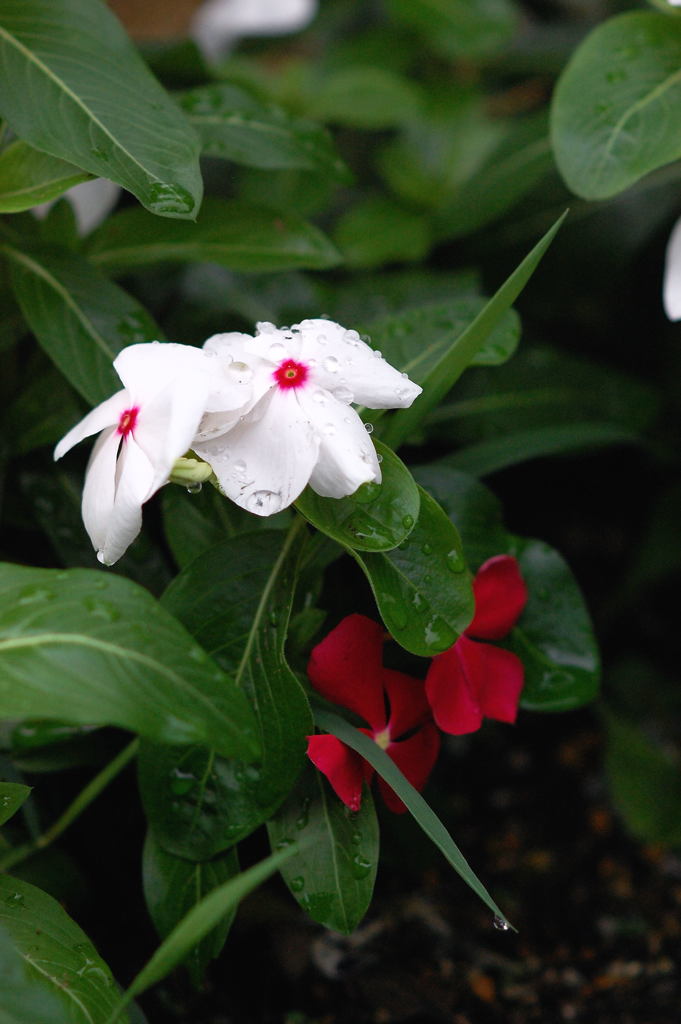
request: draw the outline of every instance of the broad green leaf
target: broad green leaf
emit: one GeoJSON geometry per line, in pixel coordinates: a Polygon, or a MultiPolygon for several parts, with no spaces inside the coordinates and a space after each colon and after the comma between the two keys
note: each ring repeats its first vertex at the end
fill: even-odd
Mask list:
{"type": "Polygon", "coordinates": [[[659,744],[654,744],[639,727],[608,713],[605,719],[607,730],[605,766],[614,804],[631,831],[643,841],[681,846],[681,823],[679,819],[679,808],[681,804],[681,768],[659,744]]]}
{"type": "Polygon", "coordinates": [[[557,164],[569,188],[585,199],[603,199],[618,193],[652,170],[681,157],[681,22],[665,13],[628,12],[606,21],[589,34],[574,54],[558,83],[552,106],[552,137],[557,164]]]}
{"type": "Polygon", "coordinates": [[[78,255],[22,251],[12,246],[0,244],[0,249],[10,260],[14,290],[27,322],[47,354],[73,386],[93,406],[120,389],[121,383],[111,362],[122,348],[131,344],[159,339],[159,332],[151,317],[140,304],[78,255]]]}
{"type": "Polygon", "coordinates": [[[12,450],[15,455],[24,455],[41,446],[54,444],[82,417],[82,407],[75,394],[56,369],[41,353],[37,352],[27,365],[24,386],[4,408],[3,428],[12,441],[12,450]]]}
{"type": "MultiPolygon", "coordinates": [[[[166,938],[192,908],[213,890],[239,874],[239,865],[235,848],[212,860],[193,862],[166,852],[149,832],[145,842],[143,854],[143,881],[146,904],[160,938],[166,938]]],[[[200,988],[207,964],[219,955],[224,944],[236,911],[233,906],[191,950],[185,962],[195,986],[200,988]]]]}
{"type": "Polygon", "coordinates": [[[589,616],[579,589],[569,568],[557,552],[541,541],[517,539],[509,551],[517,558],[529,592],[527,605],[507,644],[521,659],[525,668],[525,684],[521,698],[522,706],[531,710],[562,711],[578,707],[598,696],[600,670],[598,650],[589,616]]]}
{"type": "MultiPolygon", "coordinates": [[[[61,463],[55,466],[49,454],[40,469],[19,473],[19,486],[21,493],[29,503],[33,519],[49,541],[60,563],[68,568],[82,568],[101,569],[91,542],[82,523],[81,502],[83,482],[82,477],[66,471],[61,463]]],[[[143,530],[111,571],[134,580],[156,595],[164,590],[170,579],[170,570],[160,544],[143,530]]]]}
{"type": "Polygon", "coordinates": [[[337,250],[320,230],[293,214],[285,214],[235,200],[208,199],[204,204],[196,224],[162,221],[138,209],[126,210],[112,217],[90,236],[90,257],[94,263],[118,274],[135,267],[171,262],[214,262],[234,270],[249,271],[268,271],[300,268],[324,269],[335,265],[341,260],[337,250]]]}
{"type": "Polygon", "coordinates": [[[27,1024],[27,1022],[40,1022],[40,1024],[73,1024],[73,1018],[64,1004],[57,996],[49,978],[36,971],[15,947],[6,929],[0,926],[0,990],[2,994],[0,1008],[0,1024],[27,1024]]]}
{"type": "Polygon", "coordinates": [[[199,139],[174,103],[150,73],[112,12],[99,0],[0,0],[0,58],[3,68],[3,87],[0,110],[18,136],[40,150],[73,163],[94,175],[109,178],[133,193],[153,213],[173,217],[195,217],[203,193],[199,165],[199,139]]]}
{"type": "MultiPolygon", "coordinates": [[[[320,497],[308,487],[296,502],[296,507],[316,528],[347,547],[363,551],[388,551],[404,541],[414,527],[419,513],[419,493],[410,472],[391,450],[377,442],[376,448],[381,458],[382,484],[368,483],[362,485],[350,496],[340,499],[320,497]]],[[[367,437],[367,445],[372,443],[367,437]]]]}
{"type": "Polygon", "coordinates": [[[515,8],[508,0],[388,0],[388,12],[398,21],[415,30],[427,40],[435,51],[449,58],[470,57],[475,58],[497,51],[511,38],[516,22],[517,16],[515,8]]]}
{"type": "Polygon", "coordinates": [[[438,239],[456,239],[470,234],[498,219],[535,188],[554,166],[546,116],[543,110],[540,114],[520,119],[511,123],[506,132],[479,167],[444,201],[436,212],[434,230],[438,239]]]}
{"type": "Polygon", "coordinates": [[[408,781],[391,758],[370,738],[337,715],[327,711],[315,710],[315,722],[320,728],[334,735],[366,759],[401,799],[418,824],[443,854],[450,864],[479,897],[494,913],[497,925],[505,930],[512,927],[468,864],[463,855],[443,824],[421,795],[408,781]]]}
{"type": "Polygon", "coordinates": [[[319,84],[309,99],[307,111],[312,118],[369,129],[389,128],[407,120],[417,114],[420,104],[420,95],[416,88],[408,79],[386,69],[372,66],[355,65],[341,68],[335,71],[319,84]]]}
{"type": "Polygon", "coordinates": [[[181,107],[201,138],[203,152],[207,155],[219,157],[249,166],[267,169],[298,168],[321,172],[340,180],[347,179],[349,172],[334,150],[330,136],[322,127],[311,121],[295,117],[273,104],[265,103],[238,85],[227,82],[220,82],[188,91],[178,97],[181,107]]]}
{"type": "Polygon", "coordinates": [[[359,812],[350,812],[332,791],[323,777],[312,765],[307,765],[294,790],[267,825],[273,850],[285,849],[297,838],[304,836],[309,843],[282,866],[281,873],[293,896],[312,919],[335,931],[348,934],[355,929],[368,909],[373,891],[377,868],[379,848],[379,829],[371,793],[365,788],[359,812]]]}
{"type": "Polygon", "coordinates": [[[241,900],[283,865],[288,858],[298,851],[297,844],[288,849],[272,855],[212,891],[193,907],[165,940],[135,979],[119,1003],[113,1015],[106,1020],[106,1024],[121,1020],[120,1014],[131,999],[162,979],[175,967],[185,960],[191,949],[224,920],[225,916],[236,908],[241,900]]]}
{"type": "MultiPolygon", "coordinates": [[[[5,875],[0,875],[0,926],[11,938],[14,946],[27,965],[25,978],[35,980],[52,998],[46,997],[46,1005],[54,1020],[61,1020],[55,1016],[55,1004],[62,1005],[64,1017],[60,1019],[73,1024],[92,1024],[96,1021],[105,1021],[118,1002],[116,985],[109,968],[86,935],[53,897],[25,881],[5,875]]],[[[31,1000],[39,1001],[31,987],[28,995],[31,1000]]],[[[43,1024],[42,1017],[31,1020],[43,1024]]],[[[20,1020],[25,1023],[31,1018],[24,1016],[20,1020]]],[[[4,1005],[5,992],[3,988],[2,1000],[4,1005]]]]}
{"type": "Polygon", "coordinates": [[[153,832],[166,851],[194,859],[206,859],[227,848],[266,820],[287,795],[301,769],[305,754],[305,736],[311,731],[311,715],[305,693],[285,661],[284,647],[299,557],[304,539],[299,524],[286,535],[274,530],[242,535],[208,550],[183,570],[165,593],[163,603],[234,678],[254,706],[264,756],[256,767],[220,757],[205,747],[174,748],[144,745],[140,759],[140,781],[142,796],[153,832]]]}
{"type": "Polygon", "coordinates": [[[180,743],[205,742],[224,752],[252,759],[258,751],[252,714],[242,694],[178,623],[144,589],[121,577],[91,570],[43,570],[5,564],[0,567],[0,716],[8,718],[52,718],[84,724],[115,724],[160,741],[180,743]]]}
{"type": "Polygon", "coordinates": [[[418,519],[407,539],[395,549],[384,553],[351,552],[367,577],[385,625],[397,642],[415,655],[431,656],[450,648],[472,619],[474,610],[471,584],[457,530],[437,503],[424,491],[419,488],[421,500],[418,519]]]}
{"type": "Polygon", "coordinates": [[[415,467],[414,474],[418,482],[442,507],[455,525],[461,537],[467,560],[473,570],[477,570],[482,563],[494,555],[507,552],[509,545],[509,535],[503,525],[501,503],[490,490],[476,479],[453,468],[443,460],[433,463],[415,467]]]}
{"type": "Polygon", "coordinates": [[[408,268],[353,276],[350,280],[326,285],[321,292],[321,308],[328,312],[331,318],[351,328],[359,329],[358,324],[370,323],[393,314],[400,314],[410,307],[447,302],[460,297],[466,298],[479,294],[479,282],[476,272],[469,270],[453,271],[419,267],[408,268]]]}
{"type": "Polygon", "coordinates": [[[0,826],[12,817],[28,797],[31,791],[31,787],[18,783],[0,781],[0,826]]]}
{"type": "Polygon", "coordinates": [[[600,670],[598,649],[588,611],[577,583],[568,566],[555,550],[538,540],[526,540],[509,534],[503,526],[501,505],[494,495],[480,482],[441,461],[415,470],[419,481],[435,495],[459,530],[472,568],[476,570],[486,559],[506,552],[517,558],[529,592],[528,602],[519,622],[504,645],[515,651],[525,665],[525,686],[521,700],[522,706],[534,710],[557,711],[578,707],[594,698],[598,692],[600,670]]]}
{"type": "Polygon", "coordinates": [[[425,216],[385,196],[364,196],[340,218],[336,225],[333,237],[347,264],[356,269],[372,268],[396,261],[420,262],[426,255],[431,243],[431,230],[425,216]]]}
{"type": "Polygon", "coordinates": [[[584,422],[526,429],[464,447],[446,458],[451,466],[476,476],[484,476],[531,459],[617,444],[640,441],[639,435],[626,427],[604,422],[584,422]]]}
{"type": "Polygon", "coordinates": [[[259,529],[288,528],[291,517],[287,511],[268,517],[258,517],[244,510],[223,496],[212,485],[204,485],[201,492],[186,494],[180,486],[164,487],[162,494],[163,521],[165,534],[174,558],[180,568],[184,568],[204,551],[232,537],[259,529]]]}
{"type": "MultiPolygon", "coordinates": [[[[484,297],[466,296],[442,302],[413,307],[384,317],[366,325],[372,346],[382,352],[387,361],[405,372],[417,383],[424,382],[461,335],[486,305],[484,297]]],[[[496,365],[504,362],[513,355],[520,339],[520,321],[514,310],[508,309],[472,360],[470,365],[496,365]]]]}
{"type": "Polygon", "coordinates": [[[73,165],[35,149],[24,142],[20,140],[8,146],[0,155],[0,212],[9,213],[19,212],[59,197],[72,186],[88,179],[91,176],[73,165]]]}
{"type": "Polygon", "coordinates": [[[397,411],[391,418],[383,434],[384,441],[395,449],[415,432],[416,428],[430,411],[435,408],[481,349],[528,281],[556,234],[566,214],[563,214],[526,257],[428,374],[423,382],[424,392],[410,408],[397,411]]]}

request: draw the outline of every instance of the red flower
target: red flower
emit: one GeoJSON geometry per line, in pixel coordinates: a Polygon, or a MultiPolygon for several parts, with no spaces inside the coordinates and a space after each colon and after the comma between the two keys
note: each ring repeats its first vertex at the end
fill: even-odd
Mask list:
{"type": "MultiPolygon", "coordinates": [[[[384,667],[382,663],[383,627],[362,615],[354,614],[345,618],[313,649],[308,666],[308,674],[314,688],[329,700],[357,713],[370,727],[362,730],[384,749],[416,789],[423,788],[439,752],[440,736],[430,720],[431,716],[422,681],[384,667]]],[[[339,798],[354,812],[360,808],[363,782],[370,782],[374,769],[358,754],[332,735],[308,736],[308,757],[326,777],[339,798]]],[[[407,809],[392,789],[379,777],[378,784],[387,806],[398,814],[407,809]]]]}
{"type": "Polygon", "coordinates": [[[473,584],[476,610],[472,622],[453,647],[434,658],[426,676],[426,692],[436,724],[445,732],[458,735],[478,730],[484,716],[511,723],[515,721],[520,694],[524,683],[524,668],[519,658],[511,652],[477,641],[501,639],[512,629],[523,610],[527,600],[527,589],[516,561],[512,556],[500,555],[487,560],[479,569],[473,584]]]}

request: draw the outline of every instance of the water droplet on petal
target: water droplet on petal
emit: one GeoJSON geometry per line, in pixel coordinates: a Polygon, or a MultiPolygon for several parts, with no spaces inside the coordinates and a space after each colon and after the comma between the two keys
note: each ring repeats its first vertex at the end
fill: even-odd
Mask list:
{"type": "Polygon", "coordinates": [[[330,373],[337,373],[339,368],[339,362],[337,358],[333,356],[327,356],[323,361],[323,366],[326,371],[330,373]]]}
{"type": "Polygon", "coordinates": [[[187,493],[192,494],[199,493],[202,489],[202,482],[198,481],[187,484],[186,489],[187,493]]]}
{"type": "Polygon", "coordinates": [[[248,498],[246,502],[246,506],[248,510],[257,514],[266,516],[274,514],[282,510],[283,502],[280,492],[275,492],[268,490],[259,490],[253,492],[248,498]]]}
{"type": "Polygon", "coordinates": [[[318,389],[312,393],[312,400],[320,405],[324,405],[326,402],[326,395],[324,391],[318,389]]]}
{"type": "Polygon", "coordinates": [[[372,355],[376,358],[382,359],[383,358],[382,353],[380,350],[374,350],[372,355]]]}
{"type": "Polygon", "coordinates": [[[324,425],[323,430],[324,435],[328,437],[334,436],[336,433],[336,427],[333,423],[329,422],[324,425]]]}
{"type": "Polygon", "coordinates": [[[369,434],[373,433],[374,427],[373,423],[369,422],[368,422],[364,424],[364,425],[366,432],[369,434]]]}
{"type": "Polygon", "coordinates": [[[252,368],[242,361],[233,361],[228,368],[229,375],[234,379],[237,384],[244,384],[249,382],[253,376],[253,372],[252,368]]]}
{"type": "Polygon", "coordinates": [[[235,461],[233,466],[234,470],[237,474],[242,475],[246,473],[247,469],[247,465],[245,461],[240,459],[240,460],[235,461]]]}
{"type": "Polygon", "coordinates": [[[495,929],[502,931],[507,931],[511,929],[509,923],[502,918],[497,915],[495,915],[493,919],[493,925],[495,929]]]}
{"type": "Polygon", "coordinates": [[[316,340],[319,345],[325,345],[327,341],[327,336],[324,334],[319,334],[316,339],[316,340]]]}
{"type": "Polygon", "coordinates": [[[287,356],[287,348],[280,342],[273,342],[268,349],[268,355],[273,361],[277,362],[283,359],[287,356]]]}
{"type": "Polygon", "coordinates": [[[344,333],[343,338],[345,342],[356,348],[360,341],[360,337],[357,331],[353,330],[349,330],[344,333]]]}

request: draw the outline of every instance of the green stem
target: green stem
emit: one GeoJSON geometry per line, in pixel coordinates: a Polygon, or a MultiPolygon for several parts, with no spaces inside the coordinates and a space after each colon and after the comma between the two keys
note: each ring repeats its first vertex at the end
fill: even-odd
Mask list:
{"type": "Polygon", "coordinates": [[[6,871],[34,853],[47,847],[66,830],[137,754],[140,739],[136,738],[121,751],[87,784],[52,826],[34,840],[13,848],[0,858],[0,871],[6,871]]]}

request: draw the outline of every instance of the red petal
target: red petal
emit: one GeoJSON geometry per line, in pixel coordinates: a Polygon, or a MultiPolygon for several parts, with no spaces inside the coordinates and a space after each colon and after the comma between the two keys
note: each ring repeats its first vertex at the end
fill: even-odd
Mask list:
{"type": "Polygon", "coordinates": [[[388,727],[391,738],[397,739],[405,733],[419,726],[431,717],[430,707],[426,695],[423,681],[394,670],[382,669],[382,676],[383,685],[388,696],[390,707],[390,717],[388,723],[388,727]]]}
{"type": "Polygon", "coordinates": [[[523,611],[528,597],[526,584],[523,579],[516,559],[507,555],[499,555],[488,560],[479,569],[473,583],[476,610],[473,620],[466,630],[466,635],[490,640],[502,638],[512,629],[523,611]]]}
{"type": "MultiPolygon", "coordinates": [[[[391,744],[386,751],[411,784],[419,791],[424,787],[437,758],[440,747],[440,734],[433,724],[428,724],[406,740],[391,744]]],[[[404,813],[407,808],[383,779],[379,777],[378,784],[384,800],[389,809],[397,813],[404,813]]]]}
{"type": "Polygon", "coordinates": [[[315,689],[332,702],[356,712],[376,731],[381,731],[386,725],[382,677],[382,657],[384,630],[382,626],[362,615],[354,614],[345,618],[312,650],[307,670],[310,679],[315,689]]]}
{"type": "Polygon", "coordinates": [[[512,652],[482,644],[477,645],[487,649],[487,669],[485,677],[480,686],[479,695],[483,716],[509,723],[515,723],[520,695],[524,684],[524,667],[522,661],[512,652]]]}
{"type": "Polygon", "coordinates": [[[459,736],[476,730],[482,725],[482,714],[478,692],[478,680],[476,670],[476,650],[470,650],[486,646],[461,636],[452,648],[433,658],[426,677],[425,685],[426,693],[436,723],[445,732],[459,736]]]}
{"type": "Polygon", "coordinates": [[[309,736],[307,754],[312,762],[326,777],[337,795],[346,806],[353,811],[359,810],[361,804],[362,790],[365,775],[363,759],[334,736],[325,734],[309,736]]]}

